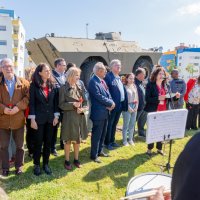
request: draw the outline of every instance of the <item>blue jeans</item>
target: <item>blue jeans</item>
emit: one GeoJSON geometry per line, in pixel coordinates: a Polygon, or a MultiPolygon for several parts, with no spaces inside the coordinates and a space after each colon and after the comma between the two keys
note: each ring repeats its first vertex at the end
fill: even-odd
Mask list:
{"type": "MultiPolygon", "coordinates": [[[[127,134],[128,136],[129,141],[131,141],[133,140],[134,131],[134,128],[136,120],[137,112],[130,113],[129,111],[125,112],[122,112],[123,118],[123,128],[122,132],[123,136],[123,142],[124,144],[127,143],[127,134]]],[[[132,108],[134,108],[134,104],[130,104],[128,105],[132,108]]]]}

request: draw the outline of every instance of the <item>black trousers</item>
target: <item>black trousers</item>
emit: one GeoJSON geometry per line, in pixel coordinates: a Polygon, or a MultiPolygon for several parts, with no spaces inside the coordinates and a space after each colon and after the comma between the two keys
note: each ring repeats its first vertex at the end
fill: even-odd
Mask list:
{"type": "Polygon", "coordinates": [[[43,165],[48,164],[49,160],[50,153],[51,147],[51,143],[53,132],[53,124],[51,123],[44,123],[46,124],[38,125],[38,130],[36,130],[34,142],[34,148],[33,161],[35,165],[40,165],[41,151],[42,153],[43,161],[43,165]],[[43,146],[43,150],[42,148],[43,146]]]}
{"type": "Polygon", "coordinates": [[[188,129],[193,128],[191,129],[197,128],[197,117],[199,113],[199,104],[195,105],[197,104],[188,104],[187,102],[186,107],[188,111],[187,121],[186,125],[186,129],[188,129]]]}
{"type": "Polygon", "coordinates": [[[108,121],[107,119],[103,120],[98,120],[92,121],[93,123],[92,131],[91,142],[91,156],[90,154],[91,159],[96,159],[98,156],[102,151],[104,142],[107,129],[108,121]]]}
{"type": "Polygon", "coordinates": [[[59,123],[57,125],[53,127],[53,133],[51,143],[51,152],[54,152],[56,150],[57,136],[58,131],[59,123]]]}
{"type": "MultiPolygon", "coordinates": [[[[162,150],[162,142],[157,142],[156,144],[156,148],[159,150],[162,150]]],[[[148,150],[152,150],[154,147],[154,143],[150,143],[152,144],[148,144],[148,150]]]]}
{"type": "Polygon", "coordinates": [[[34,150],[34,137],[36,133],[36,130],[32,129],[31,126],[31,119],[26,119],[26,143],[29,153],[29,154],[33,154],[34,150]]]}
{"type": "Polygon", "coordinates": [[[104,141],[105,145],[109,145],[115,142],[115,137],[116,129],[120,116],[122,111],[121,110],[115,111],[117,110],[112,110],[114,111],[111,111],[108,121],[108,125],[107,130],[105,141],[105,143],[104,141]]]}
{"type": "Polygon", "coordinates": [[[198,128],[200,128],[200,105],[199,103],[198,114],[198,128]]]}
{"type": "Polygon", "coordinates": [[[137,112],[136,120],[137,120],[138,131],[138,135],[141,136],[146,136],[146,134],[145,127],[144,129],[147,119],[147,112],[143,111],[145,110],[141,110],[137,112]]]}

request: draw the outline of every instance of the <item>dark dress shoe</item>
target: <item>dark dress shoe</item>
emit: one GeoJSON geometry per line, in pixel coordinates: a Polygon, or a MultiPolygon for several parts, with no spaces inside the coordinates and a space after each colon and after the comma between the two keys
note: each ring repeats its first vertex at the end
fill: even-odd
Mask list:
{"type": "Polygon", "coordinates": [[[109,145],[105,146],[108,150],[114,150],[113,146],[112,145],[109,145]]]}
{"type": "Polygon", "coordinates": [[[102,152],[97,155],[100,157],[110,157],[109,154],[107,154],[103,152],[102,152]]]}
{"type": "Polygon", "coordinates": [[[72,170],[72,166],[70,162],[69,161],[65,161],[64,166],[66,170],[72,170]]]}
{"type": "Polygon", "coordinates": [[[49,164],[45,164],[43,167],[43,169],[47,175],[51,175],[52,173],[51,168],[47,165],[49,164]]]}
{"type": "Polygon", "coordinates": [[[98,157],[94,159],[92,159],[92,160],[97,163],[102,163],[102,162],[98,157]]]}
{"type": "Polygon", "coordinates": [[[17,169],[16,168],[15,174],[17,175],[21,175],[23,172],[21,167],[17,169]]]}
{"type": "Polygon", "coordinates": [[[81,168],[82,166],[80,162],[78,161],[80,160],[74,160],[74,164],[77,168],[81,168]]]}
{"type": "Polygon", "coordinates": [[[116,148],[121,146],[119,145],[118,144],[114,142],[114,143],[111,144],[111,146],[116,148]]]}
{"type": "Polygon", "coordinates": [[[9,174],[9,170],[3,170],[2,172],[2,176],[7,177],[9,174]]]}
{"type": "Polygon", "coordinates": [[[56,150],[55,150],[50,153],[56,157],[58,156],[58,154],[56,150]]]}
{"type": "Polygon", "coordinates": [[[41,175],[41,169],[39,165],[34,165],[34,171],[33,169],[34,175],[38,176],[41,175]]]}

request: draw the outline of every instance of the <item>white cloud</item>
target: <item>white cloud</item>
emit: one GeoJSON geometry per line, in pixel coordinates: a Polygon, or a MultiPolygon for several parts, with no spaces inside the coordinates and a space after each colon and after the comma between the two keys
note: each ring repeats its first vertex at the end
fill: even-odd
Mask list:
{"type": "Polygon", "coordinates": [[[196,27],[196,28],[194,32],[195,34],[200,35],[200,26],[196,27]]]}
{"type": "Polygon", "coordinates": [[[200,3],[193,3],[179,8],[177,10],[180,15],[199,15],[200,13],[200,3]]]}

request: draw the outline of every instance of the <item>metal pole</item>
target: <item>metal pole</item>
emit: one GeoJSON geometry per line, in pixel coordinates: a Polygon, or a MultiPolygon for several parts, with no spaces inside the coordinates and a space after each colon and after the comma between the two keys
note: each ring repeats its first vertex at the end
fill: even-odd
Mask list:
{"type": "Polygon", "coordinates": [[[90,24],[86,23],[86,37],[88,40],[88,25],[90,24]]]}

